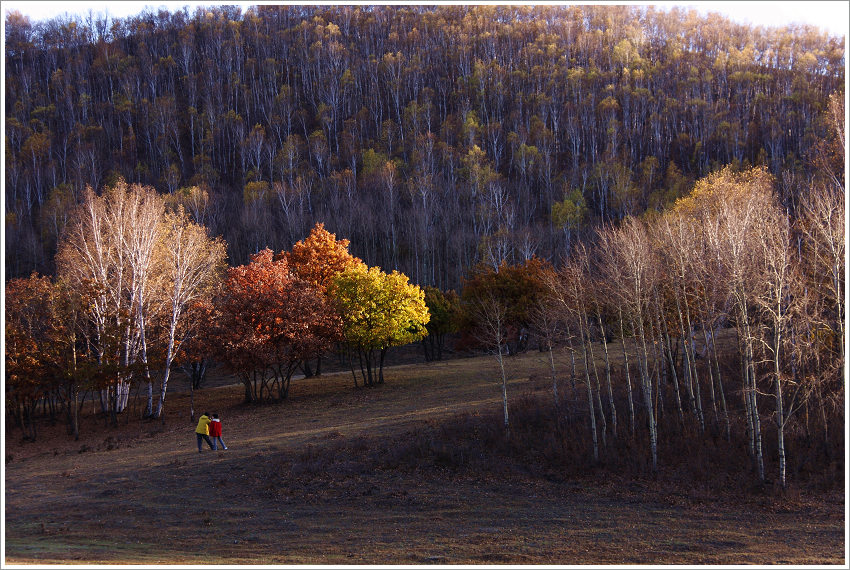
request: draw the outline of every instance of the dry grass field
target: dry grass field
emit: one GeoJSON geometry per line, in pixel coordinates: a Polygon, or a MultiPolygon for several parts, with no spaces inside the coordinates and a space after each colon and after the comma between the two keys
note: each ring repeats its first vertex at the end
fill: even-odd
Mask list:
{"type": "MultiPolygon", "coordinates": [[[[587,466],[586,447],[552,443],[572,462],[547,458],[547,444],[525,454],[483,444],[500,438],[501,396],[497,364],[494,358],[478,357],[389,368],[384,386],[354,390],[350,372],[326,373],[319,378],[294,380],[288,402],[253,407],[242,404],[243,388],[224,377],[195,394],[196,410],[216,411],[222,416],[228,451],[197,453],[186,393],[176,391],[169,396],[166,422],[139,422],[137,413],[121,415],[119,428],[103,429],[103,419],[85,417],[79,442],[68,437],[63,425],[41,427],[37,443],[22,443],[17,429],[6,432],[5,485],[5,564],[531,564],[846,564],[844,488],[802,489],[783,494],[732,487],[727,494],[711,477],[681,480],[665,459],[658,477],[618,474],[616,469],[587,466]]],[[[552,412],[546,354],[531,351],[508,359],[513,420],[521,437],[555,441],[541,426],[552,412]]],[[[586,398],[563,381],[564,406],[586,406],[586,398]]],[[[646,447],[621,435],[616,453],[645,454],[646,447]]]]}

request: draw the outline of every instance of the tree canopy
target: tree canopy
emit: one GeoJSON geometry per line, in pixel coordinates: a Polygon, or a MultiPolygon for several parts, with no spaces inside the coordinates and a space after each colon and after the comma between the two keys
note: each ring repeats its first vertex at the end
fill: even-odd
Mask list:
{"type": "Polygon", "coordinates": [[[357,265],[339,274],[333,284],[332,295],[342,321],[343,335],[346,341],[356,352],[362,363],[361,369],[365,386],[383,383],[383,368],[384,356],[388,348],[418,341],[427,335],[426,327],[430,318],[424,292],[416,285],[410,284],[407,276],[397,272],[385,273],[378,267],[368,268],[364,265],[357,265]]]}

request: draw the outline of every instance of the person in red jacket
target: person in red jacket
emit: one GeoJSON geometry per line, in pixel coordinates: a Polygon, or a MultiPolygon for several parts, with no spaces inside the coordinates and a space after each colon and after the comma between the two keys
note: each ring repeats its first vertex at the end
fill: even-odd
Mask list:
{"type": "Polygon", "coordinates": [[[217,443],[221,443],[222,449],[227,450],[228,449],[221,436],[222,434],[222,425],[217,413],[213,413],[209,428],[209,434],[212,439],[213,450],[217,450],[217,443]]]}

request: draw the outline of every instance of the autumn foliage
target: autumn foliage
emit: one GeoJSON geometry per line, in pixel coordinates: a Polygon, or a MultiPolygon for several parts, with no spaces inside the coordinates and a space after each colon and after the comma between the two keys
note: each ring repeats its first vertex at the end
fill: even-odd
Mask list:
{"type": "Polygon", "coordinates": [[[52,326],[53,318],[54,286],[50,279],[33,274],[31,277],[11,280],[6,285],[5,323],[6,395],[7,408],[27,431],[30,438],[35,436],[34,425],[31,417],[36,401],[49,390],[56,373],[52,360],[56,356],[52,326]]]}
{"type": "Polygon", "coordinates": [[[485,302],[494,302],[504,307],[503,329],[502,334],[508,351],[514,351],[533,326],[534,309],[538,305],[546,290],[544,274],[552,268],[550,264],[538,258],[531,258],[523,263],[514,265],[503,263],[496,269],[483,264],[473,269],[464,281],[461,297],[462,306],[466,308],[466,330],[474,330],[482,325],[482,315],[479,310],[485,302]]]}
{"type": "Polygon", "coordinates": [[[283,257],[294,275],[316,287],[323,295],[327,295],[328,291],[337,275],[348,269],[363,265],[362,261],[348,252],[349,240],[345,239],[337,239],[335,235],[327,231],[322,223],[318,223],[306,238],[295,243],[290,251],[281,253],[279,257],[283,257]]]}
{"type": "Polygon", "coordinates": [[[445,347],[447,335],[457,332],[461,328],[463,315],[459,295],[453,290],[443,291],[435,287],[427,286],[424,290],[424,299],[430,315],[430,319],[427,325],[428,336],[422,340],[426,361],[441,360],[445,347]]]}
{"type": "Polygon", "coordinates": [[[340,320],[334,309],[317,287],[293,275],[285,258],[275,259],[271,250],[266,249],[252,256],[250,264],[229,269],[227,277],[209,309],[207,322],[203,335],[210,353],[240,377],[245,387],[245,400],[251,402],[287,398],[292,376],[298,364],[305,359],[315,357],[340,338],[340,320]]]}
{"type": "Polygon", "coordinates": [[[388,274],[377,267],[368,268],[364,265],[358,265],[343,272],[336,277],[331,290],[335,305],[342,319],[344,338],[357,359],[364,385],[369,386],[384,383],[383,368],[387,348],[417,341],[427,336],[426,326],[430,319],[423,292],[417,285],[409,284],[407,276],[395,271],[388,274]]]}

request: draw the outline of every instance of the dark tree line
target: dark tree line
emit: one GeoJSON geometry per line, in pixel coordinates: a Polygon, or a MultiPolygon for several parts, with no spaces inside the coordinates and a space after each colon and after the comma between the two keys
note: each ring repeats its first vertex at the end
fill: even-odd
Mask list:
{"type": "Polygon", "coordinates": [[[7,277],[52,272],[56,244],[72,205],[81,201],[86,185],[98,190],[120,179],[153,186],[227,241],[231,263],[243,263],[262,248],[287,249],[318,222],[351,240],[351,252],[369,263],[406,272],[414,282],[449,290],[477,263],[521,262],[535,255],[558,262],[573,240],[599,224],[667,206],[690,190],[694,181],[727,164],[766,166],[775,177],[783,206],[795,210],[801,181],[811,179],[815,151],[830,147],[828,98],[844,85],[844,42],[808,26],[768,29],[737,25],[717,15],[635,6],[515,7],[502,6],[372,7],[268,6],[249,9],[223,6],[189,12],[148,11],[128,19],[56,19],[34,24],[15,12],[6,17],[5,217],[7,277]]]}

